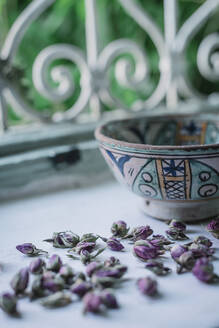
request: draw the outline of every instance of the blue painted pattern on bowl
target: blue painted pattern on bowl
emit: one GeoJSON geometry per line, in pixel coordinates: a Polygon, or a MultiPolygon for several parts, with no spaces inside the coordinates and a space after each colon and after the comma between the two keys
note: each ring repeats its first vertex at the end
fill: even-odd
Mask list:
{"type": "Polygon", "coordinates": [[[182,116],[166,115],[164,116],[150,116],[133,119],[108,122],[96,130],[96,137],[99,142],[100,149],[106,161],[114,173],[117,179],[124,184],[136,194],[147,199],[162,200],[166,200],[174,202],[187,201],[200,201],[208,199],[219,199],[219,121],[216,116],[206,115],[202,115],[195,117],[187,115],[182,116]]]}

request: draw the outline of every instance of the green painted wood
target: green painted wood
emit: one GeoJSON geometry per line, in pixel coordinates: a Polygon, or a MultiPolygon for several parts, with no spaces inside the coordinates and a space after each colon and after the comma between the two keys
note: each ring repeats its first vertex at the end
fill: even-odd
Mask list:
{"type": "Polygon", "coordinates": [[[32,151],[6,157],[0,159],[0,200],[6,200],[12,197],[20,197],[32,193],[36,194],[45,191],[50,191],[57,190],[61,188],[72,187],[76,188],[81,187],[85,187],[91,184],[95,184],[110,179],[111,175],[98,149],[95,140],[66,146],[51,147],[39,150],[32,151]]]}

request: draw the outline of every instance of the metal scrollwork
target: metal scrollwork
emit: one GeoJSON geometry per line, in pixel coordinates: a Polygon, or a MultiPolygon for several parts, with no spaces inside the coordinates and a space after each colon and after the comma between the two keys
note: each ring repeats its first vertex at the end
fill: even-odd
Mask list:
{"type": "Polygon", "coordinates": [[[160,60],[159,66],[160,72],[160,79],[158,84],[152,95],[146,100],[142,102],[141,106],[147,108],[151,108],[157,106],[164,98],[169,86],[171,77],[169,63],[167,48],[162,33],[158,27],[153,21],[151,17],[142,9],[140,5],[135,2],[137,1],[129,0],[118,0],[122,6],[126,11],[136,22],[151,38],[158,52],[160,60]]]}
{"type": "MultiPolygon", "coordinates": [[[[115,65],[115,76],[120,85],[124,87],[136,90],[147,80],[149,68],[147,58],[143,50],[136,43],[129,40],[122,39],[124,40],[118,40],[111,43],[103,50],[99,57],[98,62],[98,66],[100,70],[106,74],[115,59],[119,56],[123,54],[127,54],[131,55],[135,63],[135,68],[133,73],[132,71],[132,64],[128,58],[122,58],[118,59],[115,65]]],[[[107,92],[107,97],[102,97],[102,101],[108,105],[112,103],[116,104],[120,104],[120,102],[114,98],[111,94],[109,89],[103,89],[105,96],[107,92]],[[106,100],[106,99],[110,99],[110,102],[106,100]]]]}
{"type": "Polygon", "coordinates": [[[79,49],[73,46],[65,44],[61,44],[48,47],[39,53],[35,61],[33,67],[33,81],[36,88],[40,94],[54,102],[62,102],[69,98],[74,92],[74,83],[70,71],[64,65],[52,67],[51,72],[51,79],[59,85],[55,89],[50,85],[48,77],[49,69],[52,63],[59,59],[64,59],[76,64],[80,72],[81,76],[80,84],[81,90],[79,97],[74,105],[63,113],[56,113],[53,117],[54,121],[68,119],[72,119],[75,117],[84,109],[88,102],[91,94],[90,81],[90,72],[83,54],[79,49]]]}
{"type": "MultiPolygon", "coordinates": [[[[56,60],[67,60],[78,68],[80,75],[80,92],[78,98],[72,106],[62,113],[57,112],[51,118],[45,113],[34,110],[20,93],[20,89],[16,86],[18,80],[9,77],[16,72],[14,65],[14,59],[20,44],[27,30],[33,21],[37,19],[43,12],[53,4],[56,0],[33,0],[15,21],[11,28],[0,52],[0,123],[3,130],[8,129],[8,120],[7,115],[8,103],[18,113],[29,120],[45,122],[57,122],[75,119],[88,106],[90,110],[88,118],[98,120],[102,114],[102,104],[112,107],[127,109],[120,99],[112,93],[110,86],[109,69],[114,66],[115,79],[121,87],[130,89],[138,93],[143,91],[150,82],[150,69],[146,53],[137,42],[130,39],[121,39],[113,41],[99,52],[98,45],[98,34],[96,0],[84,0],[86,16],[86,55],[77,47],[67,44],[60,44],[52,45],[41,51],[35,60],[33,67],[33,83],[39,94],[54,103],[61,103],[72,97],[76,89],[73,74],[67,65],[56,65],[56,60]]],[[[155,108],[158,104],[166,98],[167,110],[177,107],[179,95],[188,98],[193,98],[197,101],[207,100],[211,102],[214,95],[219,99],[219,93],[212,94],[208,97],[200,92],[192,85],[186,70],[186,48],[191,40],[219,6],[219,0],[207,0],[178,28],[177,19],[178,0],[164,0],[164,14],[165,30],[164,34],[151,17],[143,9],[136,0],[114,0],[119,2],[124,10],[150,37],[155,47],[159,57],[159,68],[160,76],[157,85],[151,95],[146,99],[136,101],[130,106],[132,111],[155,108]]],[[[197,66],[202,76],[212,82],[219,82],[219,33],[213,33],[205,38],[200,44],[197,54],[197,66]]]]}
{"type": "Polygon", "coordinates": [[[219,33],[213,33],[205,38],[200,45],[198,51],[197,58],[197,62],[199,70],[204,77],[208,80],[214,82],[215,82],[219,81],[219,33]]]}
{"type": "MultiPolygon", "coordinates": [[[[184,66],[184,70],[181,73],[179,77],[179,91],[183,96],[196,98],[198,100],[202,100],[205,96],[198,91],[194,87],[189,80],[188,73],[186,69],[185,51],[187,46],[194,36],[206,22],[217,8],[219,8],[219,0],[207,0],[198,8],[194,14],[189,17],[179,30],[176,36],[173,46],[173,50],[180,58],[184,66]]],[[[209,80],[212,81],[218,78],[218,66],[215,72],[215,57],[210,56],[213,62],[209,63],[209,56],[214,48],[218,46],[218,37],[215,33],[205,39],[202,43],[199,48],[197,57],[198,63],[198,67],[202,75],[209,80]],[[206,50],[203,48],[207,46],[206,50]]]]}

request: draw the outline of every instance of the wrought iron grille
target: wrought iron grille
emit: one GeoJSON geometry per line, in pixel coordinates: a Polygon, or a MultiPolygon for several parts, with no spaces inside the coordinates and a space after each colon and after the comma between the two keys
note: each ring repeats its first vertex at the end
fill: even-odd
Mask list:
{"type": "MultiPolygon", "coordinates": [[[[115,77],[120,85],[137,91],[146,83],[150,83],[150,68],[148,62],[147,54],[137,42],[130,39],[121,39],[113,41],[102,50],[98,49],[98,34],[96,0],[84,0],[86,13],[86,53],[73,44],[54,44],[42,50],[35,59],[32,73],[33,83],[39,94],[55,103],[61,103],[74,94],[74,81],[68,68],[62,65],[55,66],[50,70],[51,65],[55,60],[65,59],[76,64],[80,72],[80,95],[74,104],[63,113],[56,113],[50,117],[31,108],[27,102],[20,94],[18,86],[11,81],[10,75],[14,68],[14,59],[20,44],[27,30],[33,21],[37,19],[48,7],[52,6],[55,0],[33,0],[15,21],[6,38],[0,53],[0,99],[1,127],[4,132],[8,129],[8,104],[12,107],[15,112],[30,121],[53,122],[61,122],[78,120],[89,105],[90,110],[86,120],[99,120],[103,114],[102,105],[106,105],[111,108],[127,109],[121,101],[111,93],[108,75],[108,71],[114,60],[118,58],[115,67],[115,77]],[[120,57],[120,55],[129,53],[132,58],[132,62],[127,58],[120,57]],[[51,79],[58,85],[55,87],[51,85],[51,79]],[[134,60],[134,72],[132,65],[134,60]],[[50,82],[47,75],[50,74],[50,82]]],[[[187,73],[185,52],[188,45],[196,33],[219,7],[219,0],[207,0],[180,26],[178,26],[178,0],[164,0],[164,36],[161,30],[149,15],[141,7],[137,0],[114,0],[119,1],[125,12],[151,37],[159,56],[159,63],[160,77],[156,88],[148,99],[135,101],[131,107],[132,112],[153,109],[165,100],[167,109],[176,108],[180,98],[186,99],[190,98],[198,102],[203,102],[219,104],[219,90],[207,96],[200,93],[190,81],[187,73]]],[[[208,35],[200,44],[197,54],[197,64],[200,74],[207,80],[214,82],[219,82],[219,34],[217,30],[215,33],[208,35]]]]}

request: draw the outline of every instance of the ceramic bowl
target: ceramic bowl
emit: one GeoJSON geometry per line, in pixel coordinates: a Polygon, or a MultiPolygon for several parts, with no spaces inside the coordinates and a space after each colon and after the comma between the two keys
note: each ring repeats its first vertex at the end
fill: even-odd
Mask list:
{"type": "Polygon", "coordinates": [[[160,219],[175,219],[187,221],[193,221],[212,217],[219,214],[219,120],[217,116],[205,115],[196,116],[182,115],[165,115],[157,116],[138,117],[134,119],[111,121],[98,128],[95,133],[101,152],[118,180],[127,186],[130,190],[144,199],[144,209],[147,214],[160,219]]]}

